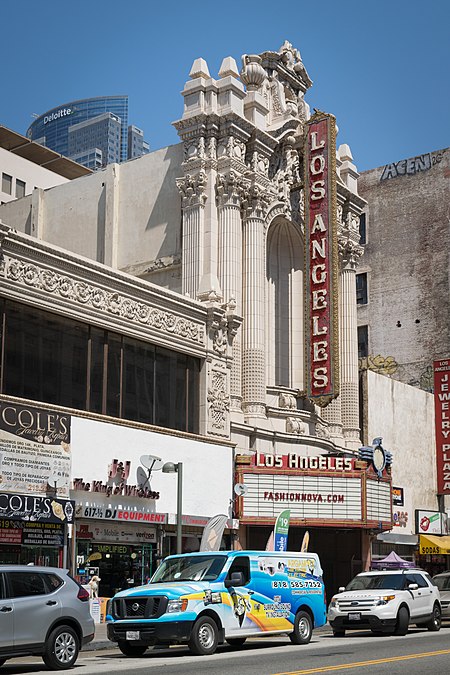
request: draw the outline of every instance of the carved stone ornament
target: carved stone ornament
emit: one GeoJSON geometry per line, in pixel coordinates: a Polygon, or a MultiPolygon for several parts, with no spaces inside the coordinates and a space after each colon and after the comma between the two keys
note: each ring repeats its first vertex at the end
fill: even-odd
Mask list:
{"type": "Polygon", "coordinates": [[[243,204],[245,214],[247,218],[257,218],[264,219],[267,214],[268,209],[272,199],[272,197],[267,191],[260,187],[253,184],[246,192],[243,204]]]}
{"type": "Polygon", "coordinates": [[[228,418],[230,407],[230,398],[227,392],[226,387],[227,378],[225,373],[219,371],[211,370],[207,399],[209,406],[209,425],[211,429],[222,432],[226,431],[228,418]]]}
{"type": "Polygon", "coordinates": [[[181,195],[183,208],[195,206],[204,205],[207,198],[206,194],[207,176],[206,172],[202,170],[195,175],[186,174],[183,178],[176,179],[176,183],[181,195]]]}
{"type": "Polygon", "coordinates": [[[74,279],[49,269],[41,268],[34,264],[27,263],[9,258],[3,273],[5,278],[28,287],[40,290],[54,296],[55,301],[59,297],[84,306],[92,308],[107,315],[114,315],[126,321],[137,325],[146,326],[166,334],[172,334],[194,343],[205,345],[205,333],[203,324],[197,323],[145,303],[136,301],[117,292],[112,292],[81,280],[74,279]]]}
{"type": "Polygon", "coordinates": [[[218,204],[220,207],[227,206],[233,206],[240,207],[244,194],[245,189],[249,187],[249,181],[245,179],[236,172],[232,170],[225,175],[221,174],[217,174],[216,191],[218,204]]]}
{"type": "Polygon", "coordinates": [[[316,434],[317,437],[325,439],[329,439],[330,437],[330,431],[329,426],[326,422],[321,419],[318,419],[315,426],[316,434]]]}
{"type": "Polygon", "coordinates": [[[306,426],[300,419],[292,417],[286,417],[286,433],[301,435],[299,434],[305,434],[306,430],[306,426]]]}
{"type": "Polygon", "coordinates": [[[295,398],[292,394],[283,392],[280,392],[279,397],[278,404],[280,408],[296,409],[297,407],[297,403],[295,398]]]}

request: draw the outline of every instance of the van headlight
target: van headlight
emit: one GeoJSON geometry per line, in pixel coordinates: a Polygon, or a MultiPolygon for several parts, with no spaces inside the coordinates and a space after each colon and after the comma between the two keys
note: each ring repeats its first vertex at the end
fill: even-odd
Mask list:
{"type": "Polygon", "coordinates": [[[169,601],[167,607],[167,613],[182,612],[186,610],[188,603],[188,599],[186,598],[182,598],[184,599],[170,600],[169,601]]]}

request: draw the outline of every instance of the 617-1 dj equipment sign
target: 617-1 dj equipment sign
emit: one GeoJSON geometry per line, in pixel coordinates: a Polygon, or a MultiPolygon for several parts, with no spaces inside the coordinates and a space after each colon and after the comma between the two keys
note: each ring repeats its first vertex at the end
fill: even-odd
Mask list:
{"type": "Polygon", "coordinates": [[[307,273],[305,286],[306,334],[306,368],[305,379],[307,396],[322,408],[339,394],[338,276],[337,226],[336,219],[336,136],[335,117],[318,111],[307,123],[306,141],[304,158],[305,176],[305,257],[307,273]]]}

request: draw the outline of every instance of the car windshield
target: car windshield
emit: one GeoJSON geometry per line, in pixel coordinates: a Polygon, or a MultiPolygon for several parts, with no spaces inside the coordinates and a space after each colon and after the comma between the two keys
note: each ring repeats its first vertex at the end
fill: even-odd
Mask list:
{"type": "Polygon", "coordinates": [[[437,586],[440,591],[450,591],[450,575],[446,576],[442,576],[442,577],[437,576],[433,578],[433,583],[437,586]]]}
{"type": "Polygon", "coordinates": [[[176,557],[164,560],[153,576],[149,583],[165,583],[185,581],[212,581],[216,579],[222,570],[226,560],[226,556],[214,555],[208,555],[200,556],[197,555],[193,556],[184,556],[176,557]]]}
{"type": "Polygon", "coordinates": [[[400,590],[404,588],[405,577],[401,574],[390,574],[386,575],[357,575],[346,587],[346,591],[380,589],[385,589],[400,590]]]}

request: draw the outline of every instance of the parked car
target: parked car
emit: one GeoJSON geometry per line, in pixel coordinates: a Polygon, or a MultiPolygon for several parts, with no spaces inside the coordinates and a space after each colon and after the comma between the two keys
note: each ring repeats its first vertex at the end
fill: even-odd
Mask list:
{"type": "Polygon", "coordinates": [[[227,643],[235,647],[243,645],[248,637],[263,637],[278,634],[287,634],[293,644],[301,645],[309,643],[314,628],[324,625],[326,621],[325,592],[320,561],[316,553],[251,551],[238,551],[203,552],[166,557],[147,585],[119,592],[109,601],[107,611],[107,633],[110,640],[117,643],[122,653],[128,656],[142,656],[149,646],[157,644],[186,644],[195,655],[206,655],[214,653],[218,644],[227,643]]]}
{"type": "Polygon", "coordinates": [[[70,577],[68,570],[50,567],[11,565],[0,565],[0,667],[9,658],[28,655],[40,655],[49,669],[56,670],[68,669],[73,666],[77,659],[80,647],[94,638],[94,622],[89,611],[89,593],[70,577]]]}
{"type": "Polygon", "coordinates": [[[440,592],[442,613],[442,619],[450,619],[450,571],[446,571],[433,576],[433,582],[438,588],[440,592]]]}
{"type": "Polygon", "coordinates": [[[396,635],[405,635],[410,624],[424,626],[431,631],[439,631],[441,626],[441,603],[439,590],[427,573],[420,569],[400,569],[359,573],[346,587],[340,588],[338,593],[333,596],[329,605],[328,618],[335,637],[345,636],[345,630],[370,629],[374,633],[392,633],[396,635]]]}

